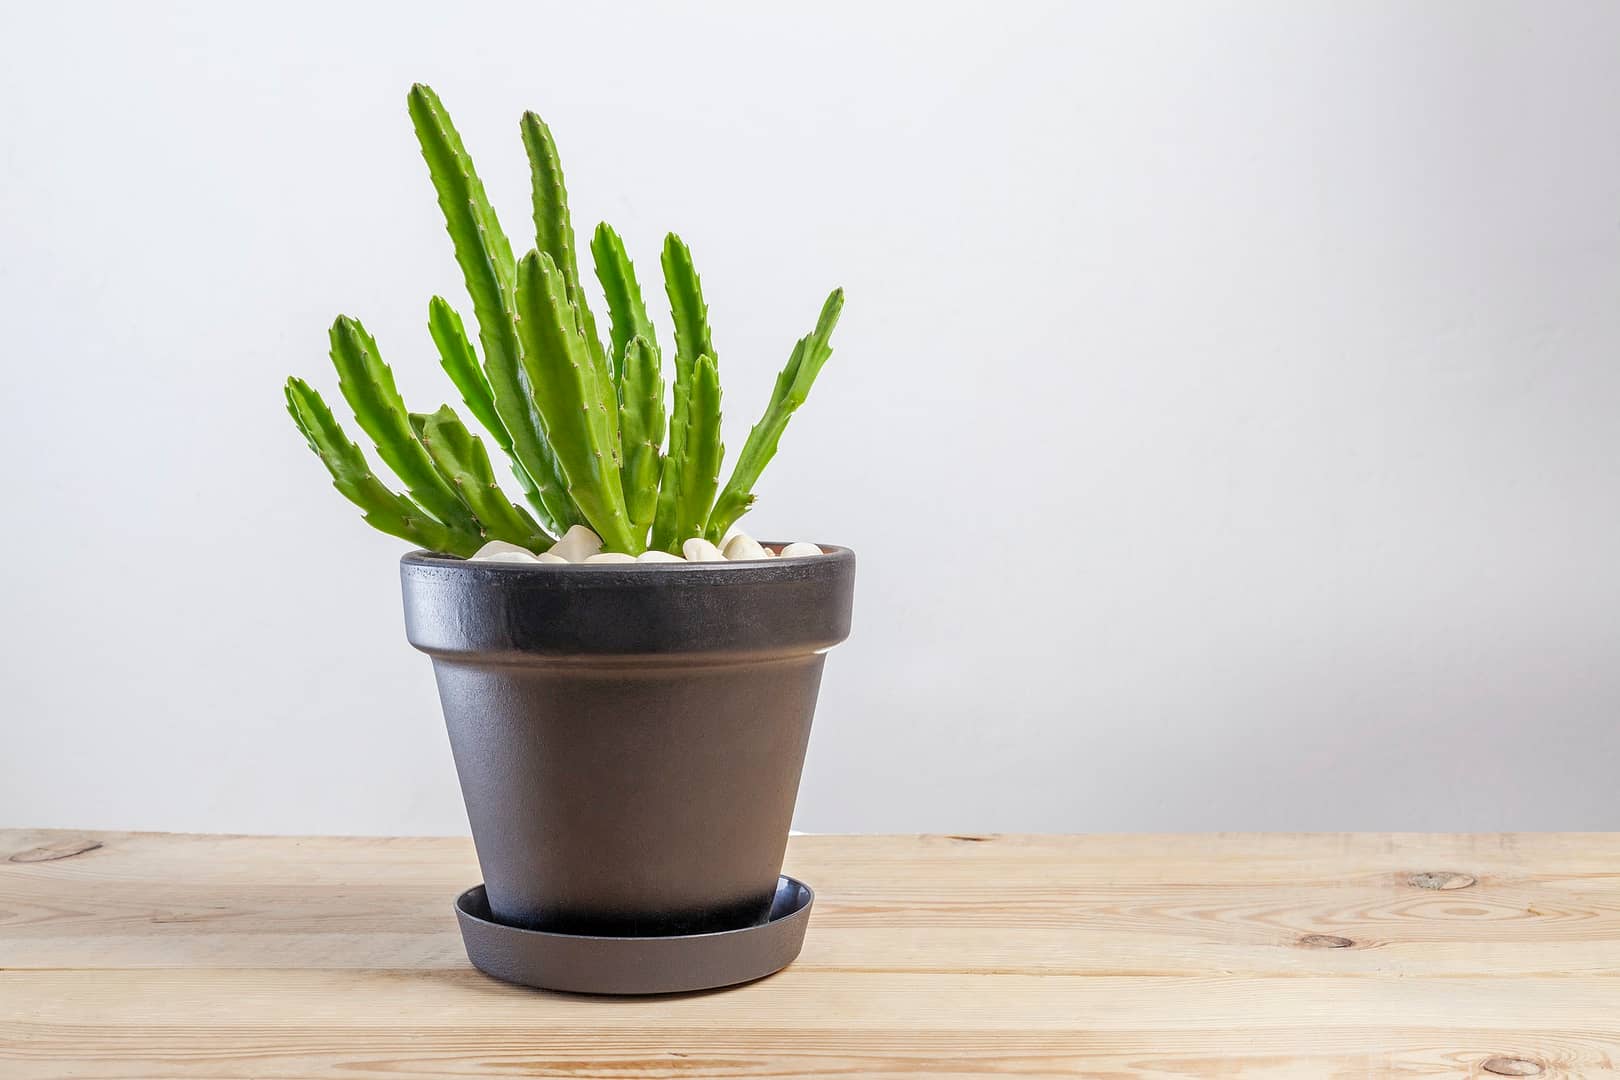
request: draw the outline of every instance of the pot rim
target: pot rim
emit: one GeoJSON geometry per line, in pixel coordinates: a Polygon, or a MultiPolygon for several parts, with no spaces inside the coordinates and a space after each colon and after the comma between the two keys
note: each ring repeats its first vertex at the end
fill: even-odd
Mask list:
{"type": "Polygon", "coordinates": [[[853,550],[828,544],[821,556],[723,562],[524,564],[473,561],[425,552],[411,552],[399,559],[407,637],[413,646],[439,659],[475,658],[482,663],[621,663],[628,658],[643,665],[678,658],[683,663],[794,657],[823,651],[848,638],[856,560],[853,550]]]}
{"type": "MultiPolygon", "coordinates": [[[[554,578],[563,576],[586,583],[600,583],[627,575],[668,575],[673,578],[706,577],[797,578],[815,573],[815,568],[831,569],[837,565],[854,562],[855,554],[852,549],[837,545],[817,543],[823,554],[819,556],[773,557],[753,560],[616,562],[592,564],[580,563],[518,563],[479,561],[419,549],[408,552],[400,560],[406,565],[471,573],[489,573],[509,577],[554,578]]],[[[760,540],[761,545],[779,548],[795,541],[760,540]]]]}

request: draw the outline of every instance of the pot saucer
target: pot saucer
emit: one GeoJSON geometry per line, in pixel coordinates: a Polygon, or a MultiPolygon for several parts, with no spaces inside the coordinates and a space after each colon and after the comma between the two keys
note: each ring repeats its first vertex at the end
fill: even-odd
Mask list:
{"type": "Polygon", "coordinates": [[[774,973],[795,959],[800,952],[814,897],[813,890],[795,878],[780,876],[767,921],[758,925],[716,932],[660,936],[597,936],[525,929],[494,922],[482,883],[466,891],[456,900],[456,911],[468,957],[476,968],[498,979],[532,987],[581,993],[632,995],[704,990],[750,981],[774,973]]]}

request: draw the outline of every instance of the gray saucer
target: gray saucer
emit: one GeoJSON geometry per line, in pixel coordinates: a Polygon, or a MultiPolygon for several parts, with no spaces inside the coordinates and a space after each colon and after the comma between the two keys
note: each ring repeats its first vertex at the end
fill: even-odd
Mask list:
{"type": "Polygon", "coordinates": [[[456,911],[469,960],[481,971],[505,981],[538,988],[593,994],[653,994],[708,989],[750,981],[774,973],[795,959],[800,951],[815,894],[807,885],[783,874],[779,880],[767,921],[758,925],[716,932],[663,936],[591,936],[516,928],[492,920],[483,884],[467,890],[456,900],[456,911]]]}

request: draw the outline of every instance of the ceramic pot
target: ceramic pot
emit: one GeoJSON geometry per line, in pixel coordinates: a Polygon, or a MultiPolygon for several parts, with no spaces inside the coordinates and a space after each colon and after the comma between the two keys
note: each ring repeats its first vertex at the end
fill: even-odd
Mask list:
{"type": "Polygon", "coordinates": [[[733,929],[765,920],[778,883],[826,652],[849,633],[855,568],[853,551],[826,546],[824,556],[742,562],[572,565],[479,563],[414,551],[401,560],[405,621],[409,643],[431,656],[491,914],[505,925],[575,934],[664,935],[733,929]]]}

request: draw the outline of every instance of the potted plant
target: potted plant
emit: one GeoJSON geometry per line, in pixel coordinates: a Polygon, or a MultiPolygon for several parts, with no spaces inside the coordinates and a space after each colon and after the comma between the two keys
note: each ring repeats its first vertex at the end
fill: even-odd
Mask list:
{"type": "Polygon", "coordinates": [[[504,495],[483,441],[448,404],[428,414],[408,411],[374,340],[358,320],[340,315],[329,334],[342,397],[404,491],[388,486],[308,382],[287,380],[286,409],[338,488],[374,527],[417,545],[401,562],[407,638],[432,659],[485,886],[459,901],[473,962],[508,979],[566,988],[633,991],[715,985],[775,970],[798,950],[810,892],[779,875],[826,650],[848,636],[855,556],[840,546],[762,544],[732,528],[755,500],[754,486],[827,359],[843,293],[830,294],[812,331],[797,342],[723,487],[719,369],[701,286],[686,244],[670,233],[660,260],[674,328],[673,389],[667,404],[662,350],[633,266],[615,230],[599,224],[589,244],[608,319],[601,334],[582,279],[558,155],[548,127],[531,111],[520,124],[533,178],[534,249],[516,258],[456,130],[434,91],[419,84],[409,92],[410,113],[472,302],[478,347],[447,300],[431,299],[428,326],[442,364],[467,410],[509,460],[523,499],[504,495]],[[774,939],[762,931],[796,921],[774,939]]]}

